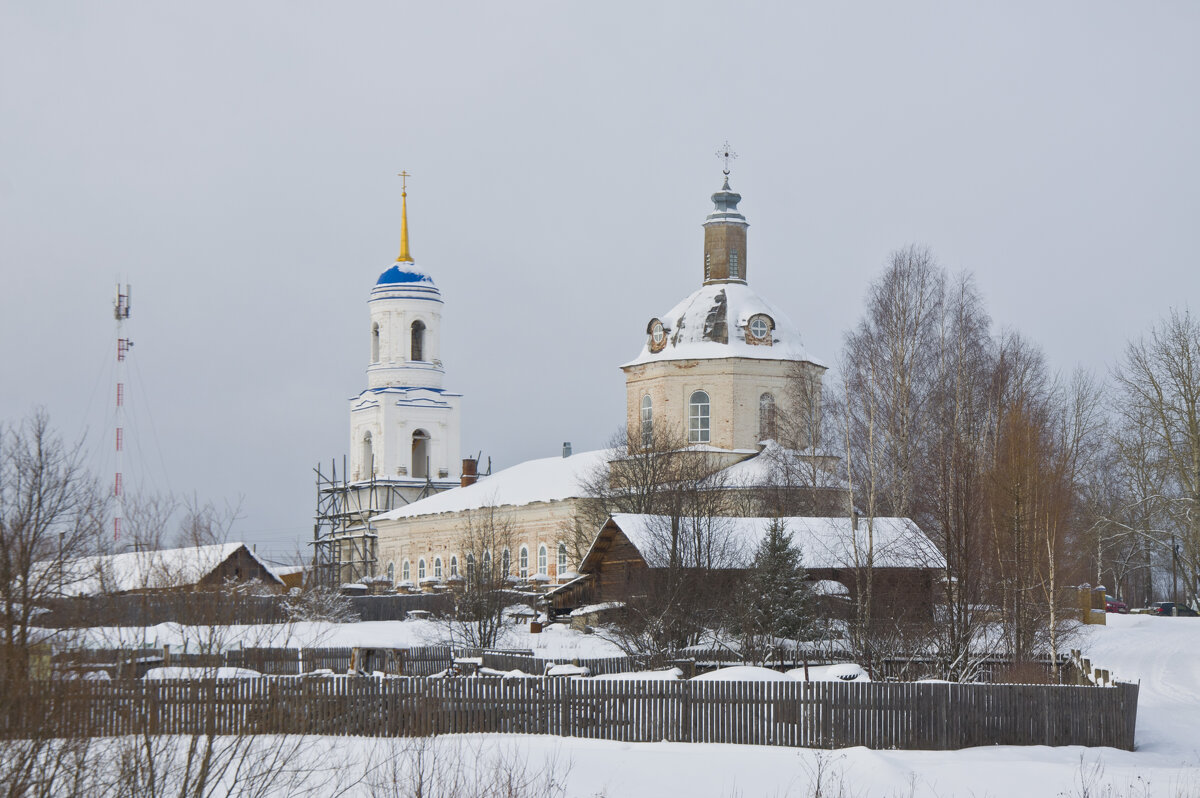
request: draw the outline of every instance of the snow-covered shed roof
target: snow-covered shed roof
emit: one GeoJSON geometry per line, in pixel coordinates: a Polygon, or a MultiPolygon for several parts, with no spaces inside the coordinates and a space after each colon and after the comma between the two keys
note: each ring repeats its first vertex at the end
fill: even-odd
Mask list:
{"type": "Polygon", "coordinates": [[[442,492],[381,515],[375,520],[389,520],[470,510],[491,506],[523,505],[538,502],[558,501],[585,496],[583,483],[613,456],[611,449],[575,453],[568,457],[552,457],[527,461],[482,478],[474,484],[442,492]]]}
{"type": "Polygon", "coordinates": [[[662,323],[666,333],[666,343],[659,352],[651,352],[651,337],[647,335],[640,354],[621,368],[657,361],[688,359],[711,359],[736,357],[757,359],[803,361],[822,366],[804,347],[797,327],[780,311],[761,297],[746,284],[726,282],[702,286],[657,319],[662,323]],[[771,345],[747,343],[745,331],[752,317],[760,314],[770,317],[774,326],[771,345]]]}
{"type": "MultiPolygon", "coordinates": [[[[807,569],[838,569],[854,567],[857,549],[860,563],[865,557],[868,538],[868,518],[859,518],[857,531],[848,517],[791,517],[781,519],[802,553],[802,565],[807,569]]],[[[946,562],[932,542],[910,518],[876,517],[869,520],[873,544],[873,566],[877,568],[943,568],[946,562]]],[[[765,537],[770,524],[777,519],[720,517],[707,520],[716,534],[728,541],[729,563],[736,568],[748,567],[759,544],[765,537]]],[[[670,519],[663,516],[636,514],[616,514],[610,520],[638,550],[650,568],[665,566],[664,547],[658,544],[664,530],[669,528],[670,519]]],[[[594,543],[580,569],[585,570],[595,547],[594,543]]]]}
{"type": "Polygon", "coordinates": [[[69,561],[63,564],[63,594],[70,596],[85,596],[141,590],[156,590],[195,585],[241,549],[259,564],[268,578],[282,584],[281,580],[268,565],[243,543],[230,543],[86,557],[69,561]]]}

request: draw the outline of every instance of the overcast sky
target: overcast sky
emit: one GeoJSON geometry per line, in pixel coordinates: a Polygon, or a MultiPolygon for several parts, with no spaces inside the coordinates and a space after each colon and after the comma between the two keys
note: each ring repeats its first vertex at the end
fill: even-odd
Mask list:
{"type": "Polygon", "coordinates": [[[622,364],[640,351],[647,319],[670,308],[701,281],[702,222],[721,177],[715,151],[727,138],[739,155],[731,178],[750,224],[750,283],[798,323],[810,352],[832,364],[890,250],[925,243],[948,268],[973,272],[996,325],[1012,326],[1044,347],[1054,368],[1105,370],[1125,344],[1177,304],[1200,308],[1200,3],[1185,2],[753,4],[707,3],[78,3],[4,1],[0,24],[0,339],[0,420],[12,423],[42,405],[67,439],[81,437],[97,472],[112,472],[113,292],[117,277],[134,284],[127,479],[150,490],[171,490],[222,503],[244,497],[236,536],[280,555],[311,539],[314,464],[348,452],[348,399],[366,385],[369,289],[399,250],[400,169],[408,170],[412,251],[443,292],[446,386],[463,393],[463,455],[480,451],[498,468],[531,458],[600,446],[624,420],[622,364]]]}

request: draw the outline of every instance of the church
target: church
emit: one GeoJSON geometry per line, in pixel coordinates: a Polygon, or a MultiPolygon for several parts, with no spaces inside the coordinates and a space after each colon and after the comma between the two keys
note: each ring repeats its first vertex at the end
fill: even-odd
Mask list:
{"type": "Polygon", "coordinates": [[[349,485],[389,484],[393,499],[359,515],[342,537],[367,539],[372,553],[367,571],[388,590],[436,590],[459,583],[478,555],[466,538],[483,521],[504,527],[503,544],[483,556],[494,557],[513,582],[539,589],[580,582],[583,563],[602,563],[600,528],[613,529],[594,513],[596,488],[612,482],[631,453],[669,446],[704,462],[722,516],[829,516],[833,526],[850,534],[851,515],[846,488],[834,474],[835,457],[823,451],[802,422],[782,435],[781,421],[812,418],[825,366],[805,349],[799,330],[782,311],[749,287],[748,223],[725,168],[723,185],[711,196],[713,207],[704,220],[702,262],[695,264],[699,287],[630,335],[632,346],[640,339],[640,351],[624,365],[628,449],[571,453],[522,463],[479,478],[473,461],[460,460],[460,395],[446,390],[439,345],[443,300],[431,277],[417,266],[409,251],[405,192],[400,258],[379,278],[370,295],[370,350],[366,389],[351,401],[349,485]],[[790,485],[799,470],[808,473],[805,489],[822,500],[800,513],[765,504],[764,497],[778,495],[781,470],[790,485]],[[817,388],[806,394],[795,391],[798,381],[817,388]]]}

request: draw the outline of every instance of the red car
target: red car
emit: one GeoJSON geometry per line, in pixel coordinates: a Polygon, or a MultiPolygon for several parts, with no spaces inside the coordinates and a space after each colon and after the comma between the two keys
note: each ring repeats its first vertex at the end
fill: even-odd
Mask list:
{"type": "Polygon", "coordinates": [[[1126,603],[1115,597],[1107,594],[1105,594],[1106,612],[1124,613],[1128,613],[1128,608],[1126,603]]]}

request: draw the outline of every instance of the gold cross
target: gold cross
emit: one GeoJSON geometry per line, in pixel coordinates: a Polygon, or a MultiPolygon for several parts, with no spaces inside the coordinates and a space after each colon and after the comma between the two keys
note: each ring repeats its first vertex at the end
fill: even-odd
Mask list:
{"type": "Polygon", "coordinates": [[[402,191],[406,191],[406,180],[408,176],[411,176],[411,174],[406,172],[407,171],[403,171],[397,175],[402,177],[402,191]]]}

